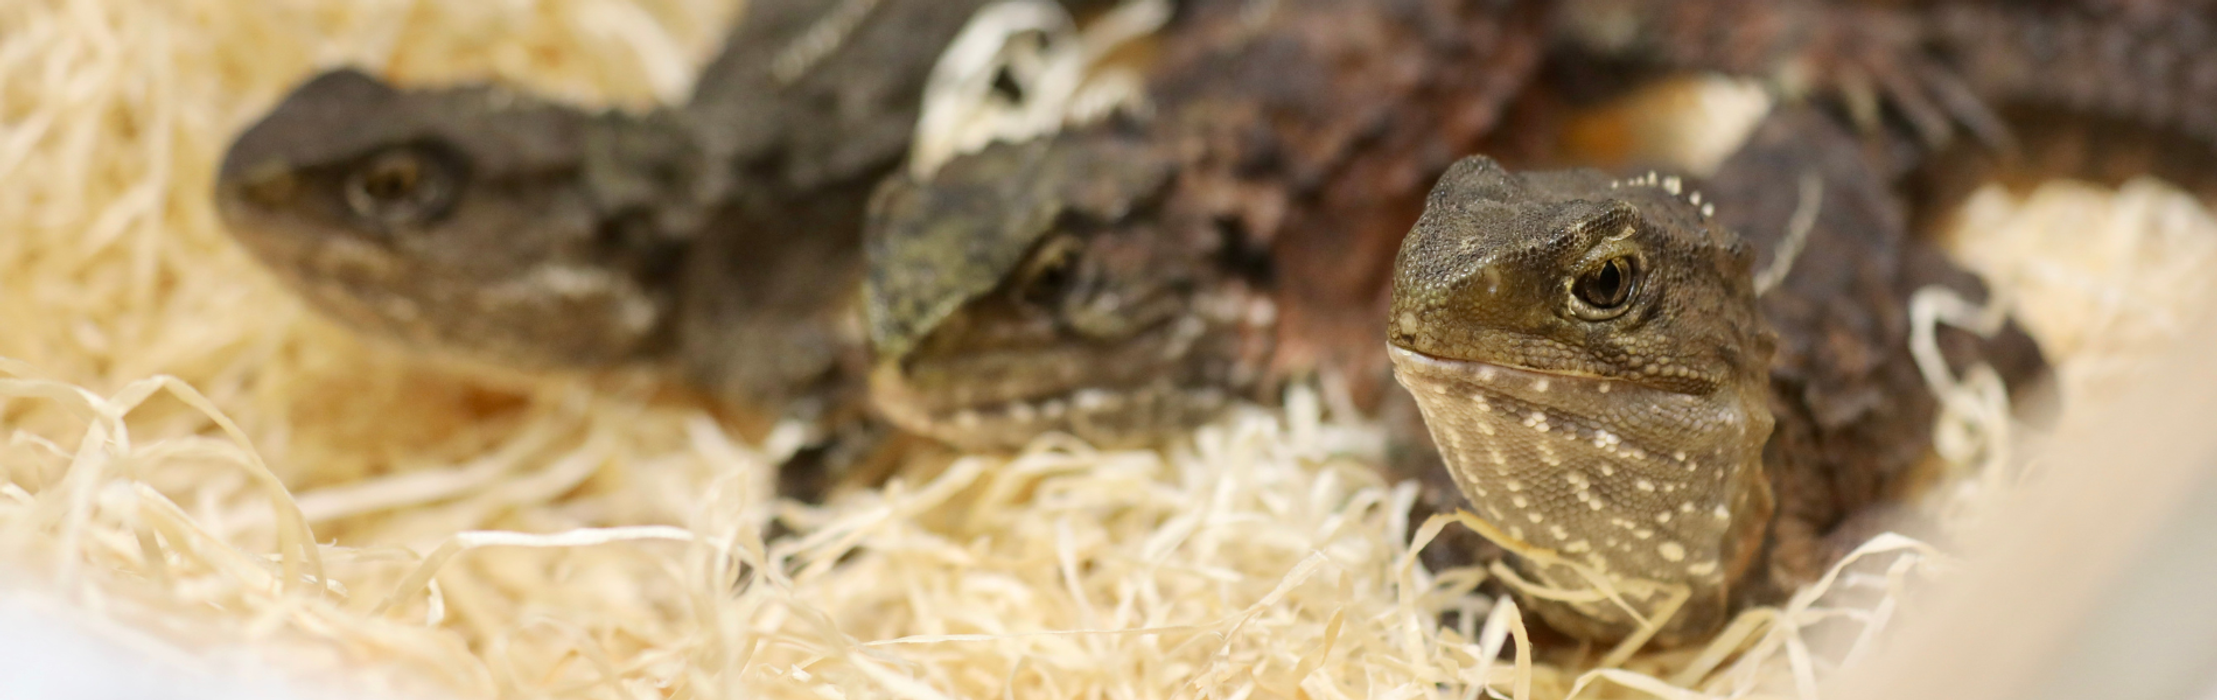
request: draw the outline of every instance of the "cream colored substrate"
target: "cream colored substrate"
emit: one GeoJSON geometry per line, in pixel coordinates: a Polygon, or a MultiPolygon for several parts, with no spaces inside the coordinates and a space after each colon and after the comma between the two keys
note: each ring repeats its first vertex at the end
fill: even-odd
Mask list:
{"type": "MultiPolygon", "coordinates": [[[[768,467],[792,442],[789,429],[751,445],[645,377],[494,379],[365,342],[303,310],[221,233],[208,198],[214,164],[230,135],[316,66],[350,61],[411,84],[499,78],[587,103],[637,106],[678,96],[735,8],[707,0],[519,0],[504,2],[129,0],[20,0],[0,5],[0,359],[0,603],[58,614],[158,665],[289,678],[306,694],[484,697],[1470,697],[1482,683],[1503,697],[1715,696],[1804,693],[1867,638],[1860,625],[1936,562],[1912,542],[1878,542],[1913,554],[1887,576],[1842,577],[1836,587],[1868,592],[1846,608],[1800,598],[1783,611],[1758,611],[1715,649],[1637,654],[1620,669],[1592,670],[1605,649],[1527,657],[1496,650],[1519,645],[1509,609],[1472,593],[1482,571],[1425,572],[1400,544],[1423,525],[1400,518],[1412,487],[1381,482],[1364,464],[1378,436],[1329,412],[1312,390],[1296,388],[1280,410],[1248,409],[1163,452],[1104,453],[1047,438],[1016,458],[976,457],[906,469],[881,490],[849,490],[821,509],[774,501],[768,467]],[[790,518],[802,535],[766,551],[760,534],[774,513],[790,518]]],[[[2058,184],[2025,200],[1990,191],[1968,206],[1961,243],[1973,264],[2002,281],[2058,358],[2074,400],[2128,371],[2130,359],[2177,333],[2176,312],[2138,299],[2200,299],[2217,229],[2191,199],[2151,182],[2113,191],[2058,184]]],[[[1991,463],[1937,492],[1936,508],[1963,515],[2003,480],[1991,463]]],[[[1951,451],[1967,466],[1998,455],[1973,416],[1955,419],[1951,451]]]]}

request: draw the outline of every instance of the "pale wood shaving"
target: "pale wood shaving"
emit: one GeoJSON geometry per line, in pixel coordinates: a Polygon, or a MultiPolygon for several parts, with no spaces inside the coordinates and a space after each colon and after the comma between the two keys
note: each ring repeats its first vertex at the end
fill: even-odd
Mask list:
{"type": "MultiPolygon", "coordinates": [[[[1915,583],[1943,566],[1928,548],[1893,536],[1872,542],[1857,557],[1896,557],[1877,574],[1843,569],[1779,607],[1750,611],[1706,649],[1635,654],[1619,668],[1593,668],[1594,658],[1534,649],[1513,603],[1475,594],[1484,570],[1427,571],[1404,542],[1430,542],[1449,522],[1407,523],[1413,485],[1384,483],[1364,464],[1378,457],[1378,435],[1299,387],[1280,411],[1245,410],[1162,452],[1100,452],[1051,435],[1019,455],[910,466],[882,488],[846,492],[820,508],[774,501],[770,470],[800,439],[793,425],[751,442],[638,377],[497,378],[415,359],[330,326],[301,308],[222,234],[209,202],[214,165],[230,135],[316,66],[351,61],[406,83],[499,79],[583,103],[637,106],[678,97],[736,7],[716,0],[525,0],[497,3],[305,0],[245,5],[207,0],[25,0],[0,7],[0,248],[0,563],[12,571],[0,599],[63,608],[165,664],[218,674],[253,666],[378,697],[1356,697],[1409,698],[1808,697],[1823,675],[1866,654],[1915,583]],[[797,537],[764,542],[773,515],[794,523],[797,537]],[[1838,644],[1809,631],[1838,622],[1855,630],[1838,644]]],[[[2048,205],[1983,195],[1970,206],[1963,256],[2003,286],[2075,383],[2092,385],[2171,328],[2162,300],[2186,299],[2217,245],[2207,212],[2152,183],[2117,190],[2064,189],[2101,235],[2024,233],[2048,205]]]]}

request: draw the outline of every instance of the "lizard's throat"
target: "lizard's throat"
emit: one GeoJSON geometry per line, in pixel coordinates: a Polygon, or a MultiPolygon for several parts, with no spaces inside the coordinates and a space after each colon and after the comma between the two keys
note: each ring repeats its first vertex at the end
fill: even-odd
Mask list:
{"type": "Polygon", "coordinates": [[[1563,631],[1594,639],[1621,639],[1640,627],[1625,605],[1653,619],[1680,590],[1687,596],[1674,616],[1662,622],[1658,640],[1668,643],[1706,634],[1722,623],[1730,585],[1747,569],[1771,512],[1771,497],[1760,456],[1773,424],[1759,388],[1735,387],[1707,395],[1677,393],[1617,380],[1546,373],[1470,361],[1445,360],[1396,347],[1390,349],[1398,378],[1415,396],[1451,474],[1491,532],[1482,533],[1517,555],[1527,605],[1563,631]],[[1595,598],[1595,577],[1608,579],[1625,603],[1595,598]],[[1584,601],[1533,593],[1543,588],[1586,593],[1584,601]]]}

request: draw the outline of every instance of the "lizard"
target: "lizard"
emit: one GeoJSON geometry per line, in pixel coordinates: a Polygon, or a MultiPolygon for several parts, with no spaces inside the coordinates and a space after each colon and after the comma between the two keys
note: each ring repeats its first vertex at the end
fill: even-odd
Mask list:
{"type": "Polygon", "coordinates": [[[234,140],[221,164],[215,198],[228,232],[311,306],[350,327],[418,349],[531,368],[661,367],[727,406],[821,412],[837,402],[863,348],[853,302],[861,279],[860,234],[868,192],[906,158],[932,62],[987,0],[761,0],[751,2],[684,104],[635,113],[589,110],[490,84],[402,90],[349,67],[309,78],[234,140]]]}
{"type": "MultiPolygon", "coordinates": [[[[1649,633],[1666,646],[1706,637],[1740,607],[1772,602],[1817,577],[1918,485],[1937,406],[1909,354],[1908,295],[1933,283],[1978,297],[1979,282],[1947,260],[1932,242],[1906,235],[1905,215],[1884,184],[1910,178],[1929,187],[1954,121],[1997,152],[2052,151],[2058,133],[2082,136],[2081,118],[2209,140],[2211,132],[2184,107],[2207,90],[2198,40],[2211,20],[2201,3],[1945,2],[1908,8],[1803,2],[1685,4],[1622,0],[1570,0],[1553,29],[1556,41],[1683,68],[1703,66],[1746,75],[1877,83],[1829,87],[1864,137],[1804,108],[1770,118],[1695,196],[1691,178],[1610,179],[1595,172],[1512,175],[1491,161],[1470,160],[1444,179],[1403,250],[1387,329],[1398,376],[1417,398],[1475,515],[1522,573],[1521,601],[1554,628],[1596,641],[1649,633]],[[1827,193],[1803,240],[1790,245],[1797,175],[1810,175],[1827,193]],[[1922,143],[1911,148],[1872,132],[1874,88],[1922,143]],[[1766,295],[1749,265],[1768,257],[1764,271],[1790,269],[1766,295]],[[1596,578],[1614,583],[1625,600],[1593,600],[1596,578]],[[1779,266],[1782,248],[1825,263],[1779,266]],[[1669,594],[1685,595],[1669,620],[1655,620],[1669,594]],[[1621,294],[1620,306],[1585,302],[1621,294]]],[[[1940,346],[1953,364],[1980,357],[1998,367],[2017,400],[2052,401],[2040,348],[2012,323],[1985,344],[1943,330],[1940,346]]],[[[1949,200],[1946,192],[1916,192],[1924,217],[1949,200]]],[[[2178,153],[2126,161],[2178,167],[2178,153]]],[[[2065,148],[2065,170],[2094,154],[2065,148]]]]}
{"type": "Polygon", "coordinates": [[[1384,364],[1376,343],[1322,341],[1368,337],[1361,329],[1383,308],[1389,260],[1431,180],[1491,129],[1503,105],[1534,71],[1540,48],[1538,4],[1481,0],[1390,0],[1383,2],[1191,0],[1159,32],[1146,73],[1149,114],[1078,127],[1030,142],[994,144],[927,174],[890,178],[873,201],[867,233],[866,319],[875,358],[869,385],[873,404],[898,427],[975,451],[1016,447],[1042,431],[1064,431],[1104,446],[1144,444],[1197,423],[1309,366],[1384,364]]]}
{"type": "MultiPolygon", "coordinates": [[[[1419,404],[1444,459],[1487,537],[1513,555],[1514,593],[1549,626],[1587,640],[1617,640],[1645,632],[1665,646],[1705,638],[1741,606],[1779,600],[1848,551],[1858,517],[1882,512],[1915,485],[1937,406],[1910,356],[1908,295],[1934,283],[1974,298],[1984,293],[1976,278],[1953,266],[1930,240],[1909,235],[1882,156],[1827,114],[1800,107],[1770,116],[1700,190],[1693,180],[1653,173],[1618,179],[1590,169],[1513,173],[1483,155],[1462,160],[1440,181],[1398,255],[1386,335],[1397,376],[1419,404]],[[1806,174],[1822,194],[1813,209],[1804,189],[1781,185],[1806,174]],[[1615,600],[1593,594],[1602,580],[1614,587],[1615,600]]],[[[2046,363],[2032,339],[2011,323],[1990,341],[1950,332],[1941,346],[1953,364],[1989,360],[2017,394],[2042,385],[2046,363]]]]}

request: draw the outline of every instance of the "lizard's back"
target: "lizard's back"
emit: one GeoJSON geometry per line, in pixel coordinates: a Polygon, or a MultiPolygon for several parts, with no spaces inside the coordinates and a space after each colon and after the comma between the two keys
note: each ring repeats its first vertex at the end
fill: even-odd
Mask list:
{"type": "MultiPolygon", "coordinates": [[[[1760,298],[1760,313],[1778,338],[1770,372],[1775,429],[1765,455],[1779,506],[1773,563],[1794,582],[1810,580],[1842,550],[1823,541],[1839,523],[1901,497],[1917,465],[1929,455],[1937,403],[1910,353],[1910,295],[1931,284],[1946,287],[1974,301],[1987,296],[1982,282],[1947,259],[1934,239],[1914,233],[1879,144],[1866,143],[1820,110],[1797,107],[1768,118],[1702,188],[1716,204],[1718,221],[1738,231],[1754,248],[1759,271],[1783,273],[1760,298]],[[1793,262],[1776,268],[1800,215],[1814,210],[1793,262]]],[[[1942,330],[1942,350],[1955,364],[1989,361],[2015,390],[2032,385],[2047,371],[2037,343],[2012,323],[1994,339],[1981,342],[1960,331],[1942,330]]]]}
{"type": "Polygon", "coordinates": [[[726,168],[729,195],[688,255],[680,297],[679,358],[694,383],[733,404],[780,406],[793,399],[837,391],[853,378],[862,344],[852,305],[861,277],[860,229],[870,191],[905,160],[916,127],[925,84],[935,61],[984,0],[768,0],[752,3],[726,48],[706,69],[687,108],[703,150],[726,168]]]}

